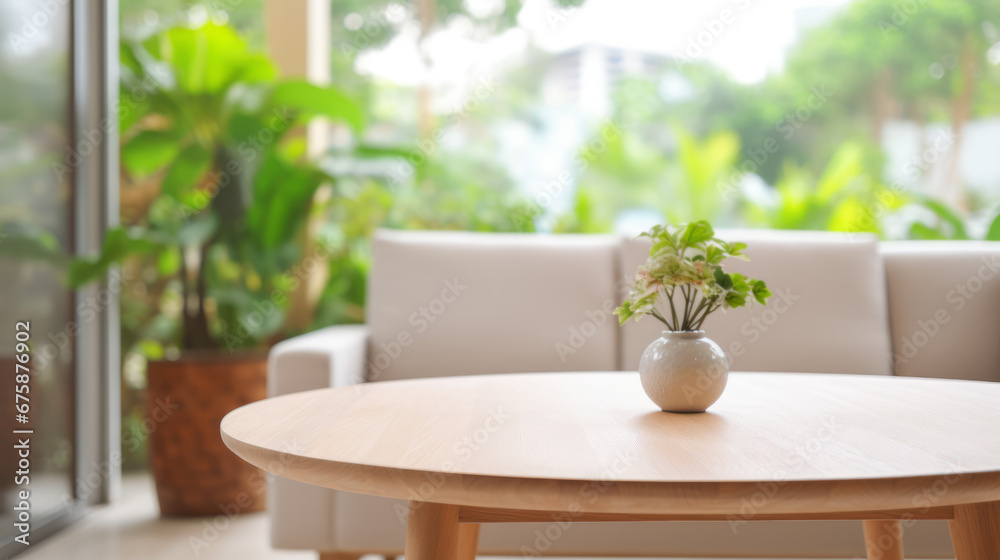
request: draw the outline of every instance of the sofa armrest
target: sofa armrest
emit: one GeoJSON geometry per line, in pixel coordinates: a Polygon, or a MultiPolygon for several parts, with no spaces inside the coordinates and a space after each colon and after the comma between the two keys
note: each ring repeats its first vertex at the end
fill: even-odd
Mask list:
{"type": "MultiPolygon", "coordinates": [[[[364,381],[368,336],[368,328],[362,325],[345,325],[325,328],[281,342],[271,349],[268,361],[268,394],[274,396],[315,389],[353,385],[364,381]]],[[[307,549],[325,551],[339,550],[333,515],[339,492],[275,476],[268,476],[268,505],[272,546],[281,549],[307,549]]]]}
{"type": "Polygon", "coordinates": [[[269,355],[268,372],[268,395],[273,396],[320,388],[348,386],[363,382],[365,368],[368,338],[368,328],[363,325],[339,325],[325,328],[283,341],[272,348],[269,355]]]}

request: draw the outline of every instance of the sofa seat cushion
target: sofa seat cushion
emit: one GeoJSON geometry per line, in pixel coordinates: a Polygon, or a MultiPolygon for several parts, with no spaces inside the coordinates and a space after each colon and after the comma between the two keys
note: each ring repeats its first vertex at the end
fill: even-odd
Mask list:
{"type": "MultiPolygon", "coordinates": [[[[749,262],[731,259],[724,262],[726,270],[765,280],[773,295],[766,307],[758,305],[738,309],[717,311],[706,320],[703,330],[726,351],[732,370],[751,371],[890,374],[891,368],[884,267],[874,236],[821,232],[749,230],[724,230],[717,233],[720,238],[747,242],[749,262]]],[[[622,368],[635,371],[645,347],[659,336],[664,326],[652,317],[645,317],[639,322],[629,321],[622,330],[622,368]]],[[[646,238],[624,240],[619,277],[630,279],[649,254],[650,241],[646,238]]]]}
{"type": "Polygon", "coordinates": [[[456,232],[400,232],[381,230],[373,239],[373,267],[369,276],[368,321],[370,328],[369,381],[470,374],[610,370],[617,369],[617,322],[611,312],[617,304],[614,286],[619,239],[613,236],[488,234],[456,232]]]}

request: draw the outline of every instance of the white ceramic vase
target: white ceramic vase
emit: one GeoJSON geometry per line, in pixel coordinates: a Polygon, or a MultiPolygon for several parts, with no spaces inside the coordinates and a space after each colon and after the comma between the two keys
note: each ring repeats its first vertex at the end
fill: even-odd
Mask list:
{"type": "Polygon", "coordinates": [[[703,412],[720,398],[727,384],[729,369],[728,361],[722,349],[713,341],[705,336],[704,331],[690,332],[663,331],[660,338],[651,343],[643,353],[639,366],[640,377],[643,388],[651,400],[665,412],[703,412]]]}

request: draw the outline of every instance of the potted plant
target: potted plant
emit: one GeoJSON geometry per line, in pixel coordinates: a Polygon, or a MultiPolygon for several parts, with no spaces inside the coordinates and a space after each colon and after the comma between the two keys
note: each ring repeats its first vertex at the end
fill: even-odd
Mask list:
{"type": "Polygon", "coordinates": [[[309,220],[316,210],[317,192],[337,180],[306,159],[303,134],[291,133],[316,116],[360,127],[359,107],[338,90],[295,80],[276,80],[274,67],[266,57],[250,50],[244,41],[229,27],[208,24],[195,27],[179,26],[121,44],[121,88],[120,119],[124,225],[107,233],[101,255],[70,264],[70,283],[77,286],[101,277],[112,265],[121,263],[153,298],[155,321],[178,355],[147,362],[147,416],[156,423],[149,432],[150,459],[163,515],[209,515],[228,507],[250,512],[264,507],[263,475],[229,452],[219,438],[219,421],[231,409],[266,396],[266,346],[288,332],[289,310],[302,297],[329,254],[309,220]]]}
{"type": "Polygon", "coordinates": [[[632,316],[637,320],[648,314],[666,325],[662,336],[647,347],[640,361],[639,372],[643,387],[650,399],[666,412],[703,412],[721,396],[728,378],[729,365],[723,350],[700,329],[709,314],[723,308],[739,308],[754,300],[764,305],[771,294],[763,281],[724,271],[722,262],[728,258],[750,260],[742,251],[748,246],[741,242],[727,242],[717,238],[711,226],[706,220],[677,225],[656,226],[639,236],[649,238],[652,243],[646,262],[638,268],[635,284],[628,297],[615,311],[623,325],[632,316]]]}

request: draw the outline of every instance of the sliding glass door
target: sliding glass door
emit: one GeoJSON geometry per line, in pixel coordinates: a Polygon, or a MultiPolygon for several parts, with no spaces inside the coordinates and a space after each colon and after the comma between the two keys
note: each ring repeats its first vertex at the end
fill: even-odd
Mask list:
{"type": "Polygon", "coordinates": [[[107,65],[101,21],[108,13],[105,4],[61,0],[34,2],[0,0],[0,149],[0,534],[0,552],[6,556],[26,549],[55,528],[68,522],[88,503],[105,499],[114,464],[99,465],[109,461],[105,407],[108,403],[108,311],[113,311],[114,293],[92,302],[86,292],[73,293],[63,281],[68,259],[94,243],[106,224],[99,209],[109,194],[108,184],[93,185],[106,169],[110,137],[87,129],[88,122],[107,113],[109,99],[105,82],[93,83],[95,68],[99,79],[107,65]],[[97,488],[98,500],[82,495],[87,485],[97,488]],[[101,478],[86,481],[80,476],[102,469],[101,478]]]}

